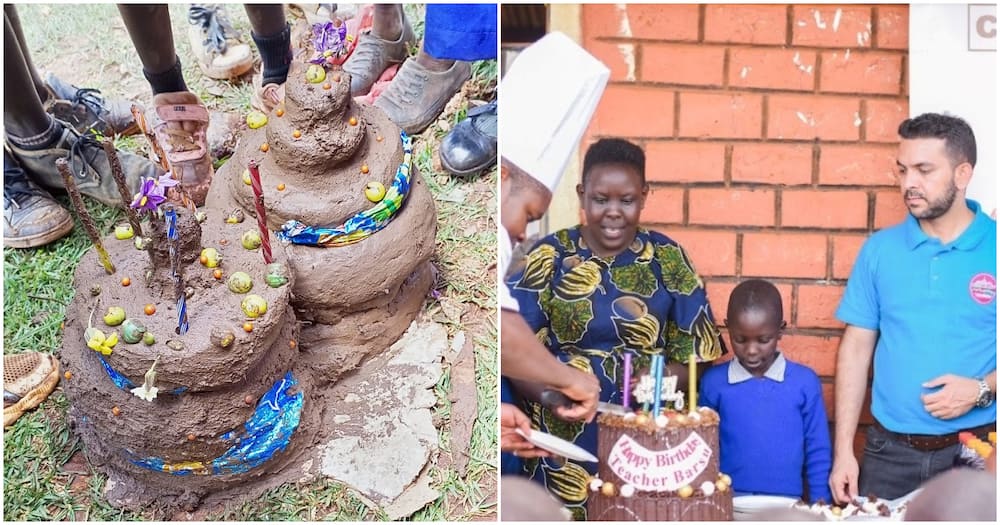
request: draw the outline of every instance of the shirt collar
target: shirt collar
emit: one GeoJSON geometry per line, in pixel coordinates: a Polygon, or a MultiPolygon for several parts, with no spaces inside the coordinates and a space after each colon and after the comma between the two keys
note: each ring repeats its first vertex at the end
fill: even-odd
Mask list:
{"type": "MultiPolygon", "coordinates": [[[[728,376],[728,383],[735,384],[749,380],[754,377],[747,369],[740,364],[738,358],[734,358],[729,361],[728,376]]],[[[786,366],[786,361],[781,352],[779,351],[775,360],[763,376],[777,382],[783,382],[786,366]]]]}
{"type": "MultiPolygon", "coordinates": [[[[966,205],[974,214],[974,219],[958,238],[950,243],[950,247],[968,251],[976,248],[989,232],[995,229],[995,221],[982,212],[980,204],[974,200],[966,199],[966,205]]],[[[911,250],[915,249],[923,243],[932,240],[920,227],[919,223],[912,214],[907,213],[904,229],[905,227],[907,245],[911,250]]]]}

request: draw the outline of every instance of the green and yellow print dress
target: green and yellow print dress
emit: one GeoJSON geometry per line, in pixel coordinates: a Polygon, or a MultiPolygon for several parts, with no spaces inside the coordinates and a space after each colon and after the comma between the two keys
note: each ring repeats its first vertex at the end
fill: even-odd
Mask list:
{"type": "MultiPolygon", "coordinates": [[[[601,401],[621,403],[623,352],[632,351],[634,369],[648,366],[651,355],[663,352],[672,361],[687,362],[693,352],[699,361],[711,361],[721,356],[724,351],[706,296],[702,281],[681,247],[665,235],[640,228],[631,246],[615,257],[599,258],[589,250],[578,226],[557,232],[541,240],[527,255],[524,267],[507,281],[525,319],[540,339],[558,359],[576,368],[596,374],[602,384],[601,401]]],[[[589,475],[596,473],[596,464],[548,459],[525,461],[526,474],[562,499],[577,519],[585,519],[589,475]]],[[[535,427],[575,443],[593,453],[597,450],[597,424],[566,423],[536,403],[527,403],[524,407],[535,427]]]]}

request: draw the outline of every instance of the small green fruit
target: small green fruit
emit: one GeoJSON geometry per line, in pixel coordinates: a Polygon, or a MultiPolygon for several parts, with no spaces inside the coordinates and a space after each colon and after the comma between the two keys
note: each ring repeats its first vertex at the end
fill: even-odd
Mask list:
{"type": "Polygon", "coordinates": [[[312,64],[307,68],[306,75],[306,80],[311,83],[319,83],[323,82],[326,78],[326,73],[325,69],[321,66],[316,64],[312,64]]]}
{"type": "Polygon", "coordinates": [[[126,316],[125,310],[121,307],[115,306],[111,306],[107,311],[103,318],[106,325],[111,326],[118,326],[125,320],[126,316]]]}
{"type": "Polygon", "coordinates": [[[275,288],[282,286],[288,282],[287,271],[285,267],[282,263],[272,263],[267,266],[267,272],[265,277],[265,281],[268,286],[275,288]]]}
{"type": "Polygon", "coordinates": [[[258,295],[251,294],[244,298],[241,304],[241,308],[246,315],[252,319],[255,319],[265,314],[267,310],[267,301],[258,295]]]}
{"type": "Polygon", "coordinates": [[[239,294],[248,293],[252,288],[253,284],[249,275],[244,272],[233,272],[227,280],[227,287],[233,292],[239,294]]]}
{"type": "Polygon", "coordinates": [[[243,247],[248,250],[255,250],[260,247],[261,243],[262,243],[260,234],[257,231],[251,230],[243,233],[241,237],[241,242],[243,247]]]}
{"type": "Polygon", "coordinates": [[[143,338],[146,332],[146,327],[139,321],[132,319],[126,319],[122,324],[122,339],[126,342],[132,344],[140,342],[143,338]]]}
{"type": "Polygon", "coordinates": [[[246,120],[248,126],[252,129],[258,129],[266,125],[268,121],[267,117],[265,114],[258,111],[252,111],[247,115],[246,120]]]}
{"type": "Polygon", "coordinates": [[[114,233],[115,238],[119,240],[126,240],[134,237],[134,231],[131,224],[120,224],[115,226],[114,233]]]}
{"type": "Polygon", "coordinates": [[[385,197],[386,189],[382,183],[377,181],[370,181],[365,188],[365,195],[368,200],[375,203],[380,202],[385,197]]]}
{"type": "Polygon", "coordinates": [[[219,265],[221,258],[218,252],[215,248],[204,248],[200,254],[199,261],[205,266],[209,268],[215,268],[219,265]]]}
{"type": "Polygon", "coordinates": [[[155,337],[152,333],[147,331],[143,336],[142,340],[145,345],[149,346],[155,344],[155,337]]]}

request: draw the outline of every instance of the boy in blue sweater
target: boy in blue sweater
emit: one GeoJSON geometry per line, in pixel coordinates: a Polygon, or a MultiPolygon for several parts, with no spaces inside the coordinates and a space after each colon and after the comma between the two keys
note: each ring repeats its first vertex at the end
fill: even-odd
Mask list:
{"type": "Polygon", "coordinates": [[[776,348],[785,326],[781,297],[775,286],[765,280],[749,280],[737,285],[730,297],[726,321],[732,348],[736,358],[707,370],[701,382],[699,402],[720,413],[720,470],[732,476],[734,495],[763,494],[832,501],[828,483],[832,456],[828,425],[818,376],[811,368],[786,360],[776,348]],[[803,489],[803,477],[808,481],[808,497],[803,489]]]}

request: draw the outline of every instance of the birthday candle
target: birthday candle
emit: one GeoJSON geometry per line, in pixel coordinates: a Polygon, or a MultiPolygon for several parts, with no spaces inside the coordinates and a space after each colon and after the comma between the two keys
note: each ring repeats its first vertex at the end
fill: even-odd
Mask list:
{"type": "Polygon", "coordinates": [[[661,414],[661,404],[664,359],[662,354],[653,357],[652,365],[654,370],[654,376],[655,380],[654,387],[654,407],[652,416],[655,418],[661,414]]]}
{"type": "Polygon", "coordinates": [[[66,189],[69,194],[74,208],[79,216],[87,234],[94,246],[100,262],[108,274],[113,274],[116,270],[107,252],[103,246],[100,236],[92,218],[85,208],[82,198],[70,171],[68,163],[65,158],[60,158],[55,161],[57,169],[62,177],[66,189]]]}
{"type": "Polygon", "coordinates": [[[689,410],[693,412],[697,409],[696,403],[697,401],[697,389],[696,380],[697,382],[696,374],[697,360],[693,349],[688,361],[689,379],[688,383],[689,393],[689,410]]]}
{"type": "Polygon", "coordinates": [[[270,264],[273,261],[272,256],[269,235],[269,231],[266,224],[266,218],[261,184],[259,171],[256,162],[251,160],[248,165],[256,210],[257,220],[261,238],[263,255],[266,264],[270,264]]]}
{"type": "Polygon", "coordinates": [[[632,354],[627,351],[624,354],[624,373],[623,396],[622,404],[626,407],[630,407],[631,379],[632,381],[632,354]]]}
{"type": "Polygon", "coordinates": [[[166,221],[169,254],[172,276],[174,281],[178,315],[178,334],[182,335],[186,333],[189,327],[188,318],[186,307],[186,298],[180,272],[180,255],[177,249],[177,244],[179,237],[176,226],[177,222],[177,216],[175,211],[172,206],[167,206],[164,213],[166,221]]]}

